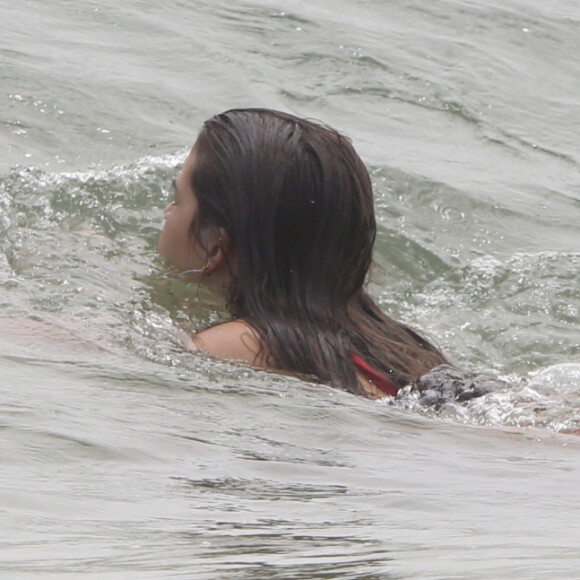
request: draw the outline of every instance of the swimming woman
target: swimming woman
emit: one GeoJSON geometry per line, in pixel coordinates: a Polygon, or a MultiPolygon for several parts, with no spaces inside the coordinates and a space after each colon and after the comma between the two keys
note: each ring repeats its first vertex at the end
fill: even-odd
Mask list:
{"type": "Polygon", "coordinates": [[[348,139],[329,127],[284,113],[261,109],[230,110],[206,121],[174,184],[174,201],[165,208],[165,224],[159,240],[159,252],[186,276],[224,293],[233,319],[194,334],[190,346],[221,358],[244,361],[257,366],[308,375],[328,385],[373,398],[392,394],[446,360],[439,350],[413,330],[385,315],[364,290],[371,262],[376,229],[371,180],[364,165],[348,139]]]}

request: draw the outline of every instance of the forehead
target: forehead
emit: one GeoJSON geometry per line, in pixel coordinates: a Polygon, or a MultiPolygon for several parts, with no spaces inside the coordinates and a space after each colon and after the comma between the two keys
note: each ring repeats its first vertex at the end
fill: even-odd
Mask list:
{"type": "Polygon", "coordinates": [[[177,180],[177,182],[182,181],[180,180],[190,181],[193,171],[195,164],[195,146],[194,146],[187,157],[184,161],[181,167],[177,180]]]}
{"type": "Polygon", "coordinates": [[[196,154],[196,149],[195,144],[191,149],[183,164],[182,168],[186,168],[190,170],[192,170],[195,164],[196,154]]]}

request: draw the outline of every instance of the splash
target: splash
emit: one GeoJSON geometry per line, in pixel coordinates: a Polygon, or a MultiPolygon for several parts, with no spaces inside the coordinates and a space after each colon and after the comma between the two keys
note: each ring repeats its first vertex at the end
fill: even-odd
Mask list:
{"type": "Polygon", "coordinates": [[[513,426],[522,428],[539,427],[558,432],[569,433],[580,431],[580,364],[566,363],[547,368],[524,379],[513,377],[501,377],[490,374],[467,373],[446,365],[437,367],[400,391],[396,398],[389,399],[388,403],[407,410],[453,422],[483,426],[513,426]]]}

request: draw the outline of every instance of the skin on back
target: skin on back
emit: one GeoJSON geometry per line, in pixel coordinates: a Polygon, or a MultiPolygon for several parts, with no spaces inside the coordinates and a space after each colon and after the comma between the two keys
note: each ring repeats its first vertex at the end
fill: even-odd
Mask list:
{"type": "Polygon", "coordinates": [[[255,366],[266,367],[267,354],[263,348],[259,337],[249,324],[239,320],[234,320],[217,325],[197,333],[192,337],[190,346],[195,350],[202,350],[215,357],[246,362],[255,366]]]}
{"type": "MultiPolygon", "coordinates": [[[[267,362],[268,358],[267,348],[263,347],[257,333],[247,322],[236,320],[220,324],[199,332],[192,336],[190,340],[190,348],[207,353],[218,358],[244,362],[251,365],[267,369],[269,366],[267,362]]],[[[377,399],[385,396],[385,393],[359,372],[357,372],[358,379],[367,397],[371,399],[377,399]]]]}

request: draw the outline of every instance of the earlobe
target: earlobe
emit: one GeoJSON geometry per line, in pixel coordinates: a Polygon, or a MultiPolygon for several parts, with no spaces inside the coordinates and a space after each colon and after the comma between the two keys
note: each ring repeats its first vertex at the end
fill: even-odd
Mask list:
{"type": "Polygon", "coordinates": [[[231,246],[229,234],[225,228],[220,227],[216,234],[212,235],[208,245],[207,263],[204,270],[209,274],[219,269],[223,266],[229,263],[231,246]]]}

